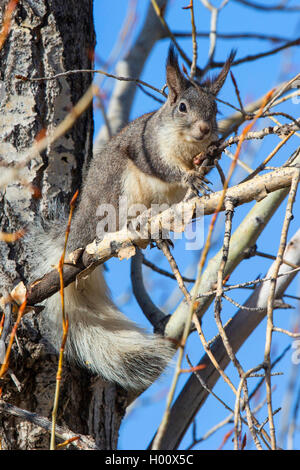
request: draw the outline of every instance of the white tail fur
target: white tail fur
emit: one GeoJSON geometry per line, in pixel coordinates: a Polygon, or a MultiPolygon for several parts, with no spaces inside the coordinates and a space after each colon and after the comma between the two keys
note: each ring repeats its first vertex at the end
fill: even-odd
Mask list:
{"type": "MultiPolygon", "coordinates": [[[[158,335],[147,334],[118,310],[109,297],[101,267],[97,267],[87,278],[80,280],[77,284],[73,283],[65,288],[65,307],[69,322],[69,328],[66,346],[66,354],[69,359],[87,367],[93,372],[100,375],[105,379],[117,383],[128,390],[144,390],[159,376],[173,356],[174,350],[171,342],[158,335]]],[[[33,242],[36,255],[38,246],[38,257],[42,256],[44,262],[38,264],[32,273],[33,278],[37,278],[44,274],[57,264],[62,252],[62,242],[58,239],[53,239],[44,233],[39,233],[36,240],[31,237],[31,250],[33,242]]],[[[61,302],[59,294],[55,294],[44,302],[45,308],[42,314],[42,320],[43,330],[49,340],[58,351],[62,336],[62,325],[61,302]]]]}

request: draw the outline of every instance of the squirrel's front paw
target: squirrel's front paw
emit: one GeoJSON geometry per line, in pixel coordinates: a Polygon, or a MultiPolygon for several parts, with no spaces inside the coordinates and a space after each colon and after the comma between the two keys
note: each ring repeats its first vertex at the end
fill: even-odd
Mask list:
{"type": "Polygon", "coordinates": [[[193,193],[198,196],[200,192],[202,194],[200,195],[205,195],[209,192],[213,191],[209,188],[208,184],[211,184],[211,182],[205,178],[199,173],[196,171],[191,171],[186,173],[183,177],[183,184],[189,188],[190,189],[189,193],[193,193]]]}

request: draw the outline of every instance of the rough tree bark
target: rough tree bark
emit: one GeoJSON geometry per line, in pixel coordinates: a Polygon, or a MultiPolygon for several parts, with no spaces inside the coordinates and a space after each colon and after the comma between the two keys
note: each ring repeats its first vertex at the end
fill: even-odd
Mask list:
{"type": "MultiPolygon", "coordinates": [[[[86,74],[74,75],[54,81],[33,83],[21,81],[15,77],[19,74],[31,77],[50,75],[72,69],[92,68],[95,37],[93,22],[93,0],[62,2],[58,0],[19,0],[12,17],[11,30],[0,53],[1,88],[0,127],[0,164],[4,175],[4,168],[20,163],[17,155],[31,147],[37,137],[46,131],[50,132],[69,112],[90,85],[93,76],[86,74]]],[[[1,231],[12,232],[44,221],[51,217],[55,204],[59,203],[60,209],[67,211],[69,202],[75,191],[80,186],[85,167],[92,154],[93,121],[91,105],[71,130],[40,155],[29,162],[22,171],[22,181],[11,181],[1,189],[0,197],[1,231]],[[38,188],[41,197],[36,197],[38,188]]],[[[125,410],[126,397],[113,386],[90,376],[83,370],[65,365],[61,390],[58,423],[76,433],[92,435],[98,447],[104,449],[116,448],[119,426],[125,410]]],[[[47,352],[41,341],[36,314],[27,314],[22,322],[12,354],[11,368],[16,376],[19,386],[12,380],[14,376],[9,372],[1,383],[3,400],[51,419],[57,366],[57,358],[47,352]]],[[[35,425],[2,411],[0,415],[0,430],[2,449],[49,449],[49,433],[35,425]]],[[[0,242],[0,284],[2,296],[21,280],[26,281],[30,275],[30,263],[21,238],[18,242],[11,244],[0,242]]],[[[0,6],[0,25],[8,2],[4,0],[0,6]]],[[[9,332],[8,321],[14,321],[14,313],[10,319],[7,311],[5,333],[9,332]]]]}

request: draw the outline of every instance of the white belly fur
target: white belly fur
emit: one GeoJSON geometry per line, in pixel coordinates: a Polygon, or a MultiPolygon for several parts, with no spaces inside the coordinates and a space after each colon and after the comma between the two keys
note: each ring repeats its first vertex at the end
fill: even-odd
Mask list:
{"type": "Polygon", "coordinates": [[[130,160],[127,167],[127,169],[123,175],[123,195],[127,197],[127,201],[128,207],[134,204],[142,204],[149,208],[153,204],[166,204],[171,205],[182,200],[186,192],[186,188],[179,184],[175,183],[166,183],[153,176],[148,175],[139,170],[130,160]]]}

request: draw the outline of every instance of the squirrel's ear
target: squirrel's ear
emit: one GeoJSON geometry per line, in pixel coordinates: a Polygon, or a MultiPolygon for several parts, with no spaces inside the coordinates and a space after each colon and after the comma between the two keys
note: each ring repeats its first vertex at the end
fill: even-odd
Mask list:
{"type": "Polygon", "coordinates": [[[210,82],[205,84],[209,89],[209,90],[212,94],[217,95],[223,86],[231,66],[236,54],[235,50],[231,51],[231,52],[222,69],[215,79],[210,82]]]}
{"type": "Polygon", "coordinates": [[[168,88],[168,98],[171,104],[175,103],[179,95],[186,89],[187,85],[187,81],[184,76],[180,70],[176,54],[174,50],[174,45],[170,45],[166,66],[166,80],[168,88]]]}

